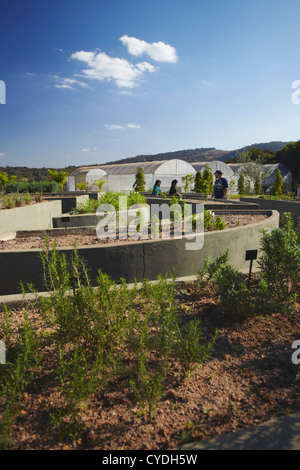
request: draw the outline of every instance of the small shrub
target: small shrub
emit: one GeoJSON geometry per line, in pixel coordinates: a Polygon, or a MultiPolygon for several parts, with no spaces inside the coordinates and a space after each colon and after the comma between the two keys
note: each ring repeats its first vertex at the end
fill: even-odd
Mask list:
{"type": "Polygon", "coordinates": [[[39,193],[56,193],[59,188],[58,184],[52,181],[35,181],[31,182],[15,182],[9,183],[5,185],[5,193],[34,193],[32,194],[39,193]]]}
{"type": "Polygon", "coordinates": [[[112,191],[108,191],[102,194],[98,200],[92,199],[78,205],[77,207],[72,209],[71,214],[88,213],[96,213],[99,206],[103,204],[109,204],[113,206],[115,211],[119,211],[119,199],[122,195],[127,197],[127,208],[135,204],[147,204],[146,198],[141,194],[134,191],[128,192],[130,193],[112,191]]]}
{"type": "Polygon", "coordinates": [[[103,370],[103,353],[101,347],[92,358],[90,352],[82,349],[76,345],[71,356],[63,354],[61,345],[59,345],[59,358],[57,370],[57,375],[60,382],[60,392],[64,398],[65,406],[50,415],[54,424],[60,431],[63,438],[67,437],[76,438],[83,428],[83,424],[80,419],[80,414],[84,405],[84,401],[100,387],[104,383],[103,370]]]}
{"type": "Polygon", "coordinates": [[[5,449],[10,441],[10,430],[22,406],[22,396],[33,379],[35,370],[39,361],[37,350],[37,341],[33,329],[25,311],[24,316],[24,324],[19,328],[18,333],[13,335],[10,326],[8,313],[6,309],[6,318],[5,327],[1,330],[4,334],[3,338],[8,350],[7,361],[4,367],[0,367],[0,375],[1,379],[0,388],[0,449],[5,449]]]}
{"type": "Polygon", "coordinates": [[[181,328],[177,324],[177,332],[178,340],[176,344],[176,354],[182,367],[183,377],[190,377],[191,373],[199,367],[210,355],[216,340],[218,332],[216,332],[212,339],[206,343],[201,341],[202,339],[202,331],[199,325],[199,320],[193,319],[188,322],[185,328],[181,328]]]}
{"type": "Polygon", "coordinates": [[[138,193],[145,192],[145,187],[146,183],[145,178],[144,171],[142,167],[138,167],[137,170],[135,177],[135,181],[133,185],[133,189],[138,193]]]}
{"type": "Polygon", "coordinates": [[[293,294],[297,293],[300,279],[300,254],[299,231],[299,226],[295,229],[290,213],[284,213],[281,218],[282,227],[272,230],[271,234],[262,230],[261,255],[258,261],[261,271],[261,277],[268,286],[265,290],[268,294],[268,298],[281,302],[287,301],[292,298],[293,294]]]}
{"type": "Polygon", "coordinates": [[[250,310],[250,292],[246,284],[244,275],[238,270],[233,268],[228,264],[230,251],[228,250],[214,261],[212,261],[208,256],[205,261],[203,268],[198,272],[197,277],[196,291],[199,293],[207,281],[212,281],[217,287],[222,308],[228,312],[238,311],[242,313],[250,310]]]}

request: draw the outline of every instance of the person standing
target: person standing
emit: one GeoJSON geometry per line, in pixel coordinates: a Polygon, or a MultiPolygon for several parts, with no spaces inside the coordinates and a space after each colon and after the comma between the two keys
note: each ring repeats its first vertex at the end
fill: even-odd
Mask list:
{"type": "Polygon", "coordinates": [[[214,184],[212,196],[210,197],[217,199],[225,199],[227,198],[228,188],[228,182],[226,178],[222,177],[222,172],[218,169],[214,174],[216,179],[214,184]]]}

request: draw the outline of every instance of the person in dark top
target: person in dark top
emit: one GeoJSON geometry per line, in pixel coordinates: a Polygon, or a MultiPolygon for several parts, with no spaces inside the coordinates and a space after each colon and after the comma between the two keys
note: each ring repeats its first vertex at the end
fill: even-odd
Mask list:
{"type": "Polygon", "coordinates": [[[228,188],[228,183],[227,179],[222,177],[222,172],[218,169],[215,173],[216,180],[215,181],[212,196],[212,198],[219,199],[225,199],[227,198],[228,188]]]}
{"type": "Polygon", "coordinates": [[[170,190],[169,191],[169,195],[172,196],[176,196],[181,197],[181,195],[177,190],[178,181],[177,180],[173,180],[171,186],[170,190]]]}

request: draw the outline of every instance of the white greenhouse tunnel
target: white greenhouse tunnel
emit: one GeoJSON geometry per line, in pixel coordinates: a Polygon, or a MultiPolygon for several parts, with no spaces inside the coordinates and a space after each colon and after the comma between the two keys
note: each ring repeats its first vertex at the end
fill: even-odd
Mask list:
{"type": "Polygon", "coordinates": [[[68,191],[76,191],[78,183],[84,182],[89,184],[88,190],[97,190],[97,186],[93,185],[94,180],[104,180],[105,182],[102,188],[103,191],[132,191],[135,180],[137,169],[141,167],[144,171],[146,186],[146,190],[151,192],[156,180],[161,180],[161,189],[167,192],[170,188],[172,180],[177,179],[180,187],[182,184],[182,178],[190,174],[195,175],[196,171],[190,164],[182,160],[176,159],[171,160],[148,162],[142,162],[125,164],[105,165],[100,165],[96,167],[81,167],[74,171],[69,177],[67,187],[68,191]]]}
{"type": "MultiPolygon", "coordinates": [[[[179,159],[171,159],[171,160],[117,164],[81,167],[77,169],[68,177],[67,188],[68,191],[78,191],[78,183],[88,183],[88,191],[97,191],[98,187],[94,182],[98,180],[104,181],[101,191],[132,191],[138,168],[142,168],[144,172],[146,184],[146,191],[151,192],[154,185],[157,180],[161,180],[161,190],[168,193],[172,180],[177,179],[179,188],[183,188],[183,177],[190,175],[195,176],[198,170],[203,171],[207,163],[213,174],[219,169],[223,174],[223,177],[229,181],[229,194],[237,194],[237,183],[240,173],[243,168],[243,164],[228,164],[218,160],[206,162],[199,162],[189,163],[179,159]]],[[[263,165],[264,175],[261,182],[262,186],[270,189],[274,181],[276,172],[280,169],[286,190],[290,191],[292,187],[292,173],[284,164],[273,164],[271,165],[263,165]]]]}

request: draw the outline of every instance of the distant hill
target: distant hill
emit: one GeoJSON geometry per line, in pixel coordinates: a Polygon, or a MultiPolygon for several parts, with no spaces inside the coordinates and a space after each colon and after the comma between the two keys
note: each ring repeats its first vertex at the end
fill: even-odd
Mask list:
{"type": "Polygon", "coordinates": [[[283,149],[288,142],[275,141],[267,143],[259,143],[243,147],[243,148],[232,150],[219,150],[213,147],[209,148],[200,148],[184,150],[148,155],[140,155],[109,162],[106,164],[131,163],[146,161],[157,161],[173,159],[180,159],[190,163],[200,161],[207,161],[218,160],[226,162],[227,159],[233,158],[244,151],[249,150],[252,148],[258,148],[264,150],[278,151],[283,149]]]}
{"type": "Polygon", "coordinates": [[[106,164],[117,164],[153,161],[157,161],[175,159],[180,159],[190,163],[198,161],[203,161],[220,160],[225,158],[229,152],[222,150],[218,150],[214,148],[198,148],[196,149],[180,150],[178,151],[162,153],[151,155],[139,155],[114,161],[108,162],[106,164]]]}
{"type": "Polygon", "coordinates": [[[286,145],[290,143],[291,142],[271,141],[273,142],[265,143],[257,143],[252,145],[246,146],[240,149],[235,150],[228,152],[224,160],[222,161],[225,161],[237,157],[237,156],[245,151],[252,150],[250,149],[258,148],[262,150],[269,150],[275,152],[276,152],[283,149],[286,145]]]}

